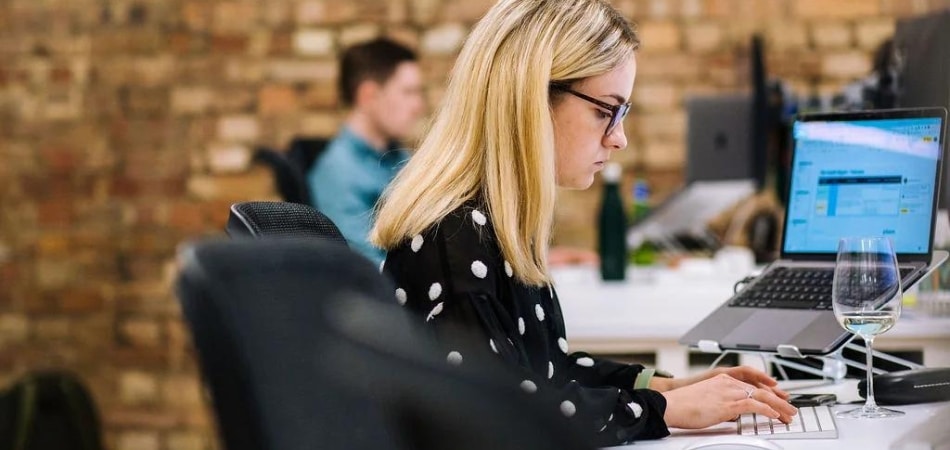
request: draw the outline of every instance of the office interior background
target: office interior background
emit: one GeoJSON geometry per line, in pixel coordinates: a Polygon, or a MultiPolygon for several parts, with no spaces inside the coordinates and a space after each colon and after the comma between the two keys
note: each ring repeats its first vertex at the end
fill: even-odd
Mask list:
{"type": "MultiPolygon", "coordinates": [[[[468,31],[492,0],[4,0],[0,10],[0,387],[31,369],[66,368],[79,374],[92,390],[101,413],[108,447],[120,450],[198,450],[218,447],[187,331],[173,292],[175,246],[194,238],[221,235],[231,202],[275,197],[271,173],[250,163],[256,146],[284,147],[296,135],[332,137],[344,116],[336,98],[337,54],[347,45],[379,35],[390,36],[417,49],[425,75],[430,112],[439,102],[448,72],[468,31]]],[[[629,200],[634,177],[648,180],[654,204],[682,183],[687,122],[683,102],[688,96],[749,90],[749,42],[754,31],[764,35],[768,76],[784,80],[795,92],[830,94],[871,72],[873,50],[893,33],[897,19],[950,8],[950,0],[614,0],[616,7],[637,23],[642,41],[632,111],[625,124],[630,147],[614,156],[625,166],[624,194],[629,200]]],[[[555,242],[594,249],[600,188],[560,194],[555,242]]]]}

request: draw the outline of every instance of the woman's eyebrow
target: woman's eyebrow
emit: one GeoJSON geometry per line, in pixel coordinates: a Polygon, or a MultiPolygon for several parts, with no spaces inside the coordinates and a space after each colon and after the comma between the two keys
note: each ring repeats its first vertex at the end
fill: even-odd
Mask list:
{"type": "Polygon", "coordinates": [[[617,101],[620,105],[627,103],[627,100],[622,96],[618,94],[608,94],[604,95],[598,96],[603,98],[605,98],[604,97],[613,99],[617,101]]]}

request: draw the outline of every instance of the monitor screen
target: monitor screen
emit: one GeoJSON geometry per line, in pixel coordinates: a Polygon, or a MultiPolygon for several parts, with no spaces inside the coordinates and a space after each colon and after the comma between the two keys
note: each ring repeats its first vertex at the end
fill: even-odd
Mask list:
{"type": "Polygon", "coordinates": [[[838,241],[843,236],[886,236],[891,238],[897,253],[922,254],[929,252],[932,222],[935,206],[935,193],[941,153],[940,145],[942,120],[938,117],[911,117],[907,118],[821,121],[796,121],[792,129],[795,144],[783,247],[784,253],[823,254],[836,253],[838,241]]]}

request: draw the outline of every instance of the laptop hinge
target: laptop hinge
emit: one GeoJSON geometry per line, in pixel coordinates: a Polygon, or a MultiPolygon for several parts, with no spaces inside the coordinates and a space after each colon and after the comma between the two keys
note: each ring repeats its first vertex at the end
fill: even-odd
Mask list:
{"type": "Polygon", "coordinates": [[[797,346],[786,344],[778,345],[776,350],[779,355],[783,357],[789,358],[793,358],[802,359],[806,357],[804,356],[798,348],[797,346]]]}
{"type": "Polygon", "coordinates": [[[699,340],[697,344],[698,349],[705,353],[722,353],[722,350],[717,341],[709,340],[699,340]]]}

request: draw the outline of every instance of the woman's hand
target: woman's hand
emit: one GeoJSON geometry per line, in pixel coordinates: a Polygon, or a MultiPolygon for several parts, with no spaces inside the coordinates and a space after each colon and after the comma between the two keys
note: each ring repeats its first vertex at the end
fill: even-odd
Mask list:
{"type": "Polygon", "coordinates": [[[717,368],[706,371],[691,377],[687,377],[682,379],[667,379],[654,377],[651,381],[650,388],[661,392],[684,387],[709,379],[722,374],[728,375],[735,379],[746,383],[758,388],[769,390],[778,397],[786,400],[789,398],[789,394],[777,387],[777,381],[762,371],[746,366],[736,366],[738,367],[721,368],[717,368]]]}
{"type": "MultiPolygon", "coordinates": [[[[769,389],[760,388],[739,380],[728,374],[720,372],[700,381],[661,393],[668,400],[664,420],[668,426],[682,428],[704,428],[722,422],[732,420],[745,413],[755,413],[788,423],[797,412],[795,407],[769,389]]],[[[746,372],[739,372],[745,377],[746,372]]]]}

